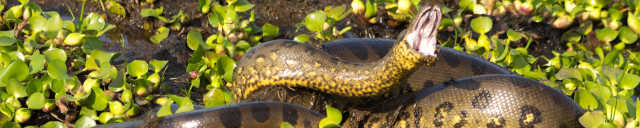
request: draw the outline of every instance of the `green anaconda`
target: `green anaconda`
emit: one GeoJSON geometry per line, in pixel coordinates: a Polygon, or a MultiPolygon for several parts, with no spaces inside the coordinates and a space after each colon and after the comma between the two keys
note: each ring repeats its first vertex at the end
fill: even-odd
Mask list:
{"type": "MultiPolygon", "coordinates": [[[[324,92],[328,95],[338,95],[342,97],[354,97],[376,95],[383,93],[394,85],[409,84],[414,93],[409,93],[377,104],[383,106],[389,104],[400,104],[392,108],[380,108],[373,105],[366,117],[354,117],[346,116],[345,122],[358,125],[342,125],[346,127],[536,127],[580,127],[577,119],[584,112],[570,98],[555,90],[533,80],[513,75],[503,75],[509,72],[476,57],[449,49],[440,48],[437,61],[429,67],[420,65],[428,60],[412,61],[414,67],[403,67],[390,63],[397,62],[404,64],[409,61],[383,61],[392,59],[388,55],[382,58],[382,54],[399,54],[398,47],[405,47],[405,53],[420,49],[415,49],[415,44],[410,43],[404,44],[407,38],[404,39],[392,46],[389,40],[361,39],[349,39],[326,44],[321,51],[303,44],[285,40],[271,41],[253,49],[239,63],[233,81],[242,80],[243,74],[246,81],[256,80],[252,82],[235,82],[232,90],[238,92],[237,98],[255,95],[262,96],[267,94],[259,94],[265,88],[279,87],[292,88],[307,88],[324,92]],[[390,79],[391,83],[375,84],[362,84],[370,81],[359,81],[355,84],[340,79],[365,78],[372,73],[376,69],[358,67],[363,70],[368,69],[369,73],[353,69],[366,63],[386,62],[382,64],[398,66],[390,69],[407,71],[386,71],[398,73],[394,76],[383,76],[396,78],[390,79]],[[274,82],[282,79],[279,75],[285,76],[296,75],[300,76],[313,71],[325,73],[320,76],[331,75],[331,78],[321,78],[323,82],[311,83],[307,77],[290,79],[282,82],[274,82]],[[336,69],[332,72],[317,70],[328,70],[337,65],[351,65],[351,68],[336,69]],[[310,66],[327,65],[329,69],[305,67],[305,63],[310,66]],[[265,81],[270,84],[259,85],[257,81],[265,81]],[[366,88],[364,92],[346,92],[352,90],[362,90],[366,88]],[[361,85],[360,87],[331,87],[334,86],[350,86],[361,85]],[[364,49],[350,48],[353,47],[369,47],[364,49]],[[253,72],[245,66],[254,67],[253,72]],[[435,75],[429,71],[442,73],[435,75]],[[279,79],[270,79],[277,75],[279,79]],[[305,55],[313,52],[311,57],[305,55]],[[300,61],[301,57],[309,57],[300,61]],[[277,55],[272,58],[274,51],[277,55]],[[372,90],[366,91],[368,86],[372,90]],[[491,75],[478,75],[495,73],[491,75]],[[371,44],[364,43],[379,42],[371,44]]],[[[139,121],[133,125],[118,125],[127,127],[182,126],[215,127],[251,127],[278,126],[283,119],[297,127],[317,127],[320,116],[310,111],[284,103],[269,102],[268,104],[294,107],[268,107],[271,109],[255,109],[254,102],[217,109],[202,110],[166,117],[139,121]],[[283,111],[295,111],[299,114],[287,118],[283,111]],[[193,122],[212,122],[193,125],[185,125],[193,122]],[[229,111],[235,112],[235,114],[220,115],[229,111]],[[258,110],[263,111],[268,115],[257,114],[258,110]],[[225,121],[220,119],[229,117],[225,121]],[[241,115],[240,117],[229,115],[241,115]]],[[[434,24],[432,20],[420,20],[421,16],[431,8],[439,15],[439,7],[427,7],[417,17],[412,26],[420,22],[430,21],[425,24],[434,24]]],[[[420,29],[430,29],[435,32],[436,27],[410,27],[407,35],[420,29]]],[[[429,38],[435,42],[435,36],[419,36],[418,38],[429,38]]]]}

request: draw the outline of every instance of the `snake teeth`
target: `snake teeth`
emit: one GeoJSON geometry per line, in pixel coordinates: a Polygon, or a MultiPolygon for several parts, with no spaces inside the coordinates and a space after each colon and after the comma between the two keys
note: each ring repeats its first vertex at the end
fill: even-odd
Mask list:
{"type": "Polygon", "coordinates": [[[441,17],[442,13],[440,7],[434,5],[424,8],[415,18],[413,23],[409,29],[406,39],[408,45],[425,56],[431,56],[436,57],[436,51],[437,47],[436,46],[437,42],[436,40],[439,26],[440,26],[441,17]]]}

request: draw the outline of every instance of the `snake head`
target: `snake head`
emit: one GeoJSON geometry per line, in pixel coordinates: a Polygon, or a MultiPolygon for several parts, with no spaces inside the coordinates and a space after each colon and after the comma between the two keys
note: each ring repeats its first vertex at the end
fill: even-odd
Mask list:
{"type": "Polygon", "coordinates": [[[432,6],[427,6],[418,13],[411,24],[407,31],[405,38],[406,43],[413,49],[420,53],[424,56],[431,56],[435,57],[436,53],[437,35],[441,20],[442,14],[441,8],[436,5],[430,5],[432,6]]]}

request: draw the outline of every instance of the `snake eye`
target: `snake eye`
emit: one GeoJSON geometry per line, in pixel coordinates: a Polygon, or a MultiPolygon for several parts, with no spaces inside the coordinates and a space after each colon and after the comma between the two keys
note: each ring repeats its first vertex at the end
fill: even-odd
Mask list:
{"type": "Polygon", "coordinates": [[[410,47],[425,56],[436,56],[436,46],[437,42],[436,41],[438,30],[437,30],[440,25],[441,17],[441,9],[436,5],[431,5],[433,6],[428,6],[418,13],[411,24],[410,28],[408,28],[406,39],[407,42],[410,47]]]}

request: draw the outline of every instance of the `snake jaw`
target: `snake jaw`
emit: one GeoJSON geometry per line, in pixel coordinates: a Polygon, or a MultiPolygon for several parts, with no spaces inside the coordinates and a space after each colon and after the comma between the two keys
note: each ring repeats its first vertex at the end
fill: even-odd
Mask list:
{"type": "Polygon", "coordinates": [[[424,8],[415,19],[408,31],[406,38],[408,45],[420,53],[425,56],[431,56],[436,57],[436,50],[438,27],[439,29],[442,14],[441,10],[437,5],[433,5],[424,8]]]}

